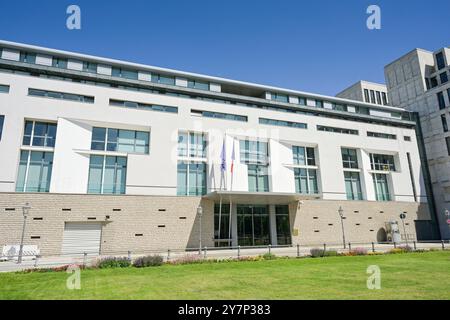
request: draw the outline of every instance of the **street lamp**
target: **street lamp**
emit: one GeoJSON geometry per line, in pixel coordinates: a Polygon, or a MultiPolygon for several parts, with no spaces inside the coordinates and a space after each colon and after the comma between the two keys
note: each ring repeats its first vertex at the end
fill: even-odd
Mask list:
{"type": "Polygon", "coordinates": [[[202,248],[202,221],[203,209],[201,205],[199,205],[197,209],[197,214],[199,217],[199,253],[201,256],[202,248]]]}
{"type": "Polygon", "coordinates": [[[21,240],[18,259],[18,264],[21,264],[22,262],[24,240],[26,224],[27,217],[31,208],[30,204],[27,202],[22,208],[24,220],[23,222],[23,226],[21,240]]]}
{"type": "Polygon", "coordinates": [[[342,207],[343,206],[340,206],[338,212],[341,219],[342,232],[343,238],[343,244],[345,250],[346,248],[345,231],[344,228],[344,211],[342,207]]]}
{"type": "Polygon", "coordinates": [[[402,221],[403,228],[404,232],[405,242],[406,240],[406,246],[408,246],[408,239],[406,231],[405,222],[404,222],[406,218],[406,213],[402,213],[401,215],[400,213],[400,218],[402,221]]]}

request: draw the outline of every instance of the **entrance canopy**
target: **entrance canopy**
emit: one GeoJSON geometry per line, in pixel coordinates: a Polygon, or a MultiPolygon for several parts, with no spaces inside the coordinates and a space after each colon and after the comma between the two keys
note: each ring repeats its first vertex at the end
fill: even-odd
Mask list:
{"type": "Polygon", "coordinates": [[[204,199],[215,201],[218,202],[222,199],[222,201],[229,201],[233,203],[255,205],[261,204],[262,205],[283,205],[298,201],[307,200],[319,199],[321,197],[318,195],[304,195],[293,193],[285,193],[263,192],[250,192],[228,191],[216,191],[203,196],[204,199]]]}

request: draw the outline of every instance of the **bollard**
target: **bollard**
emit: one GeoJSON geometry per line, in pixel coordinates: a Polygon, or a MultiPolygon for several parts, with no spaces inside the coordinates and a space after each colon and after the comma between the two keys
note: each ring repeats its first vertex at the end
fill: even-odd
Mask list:
{"type": "Polygon", "coordinates": [[[373,241],[372,244],[372,252],[375,253],[375,245],[373,241]]]}
{"type": "Polygon", "coordinates": [[[394,249],[398,248],[397,247],[397,245],[395,241],[394,242],[394,249]]]}
{"type": "Polygon", "coordinates": [[[38,262],[38,261],[40,257],[39,255],[36,255],[35,264],[34,262],[34,267],[37,268],[38,262]]]}
{"type": "Polygon", "coordinates": [[[131,253],[132,255],[131,251],[128,251],[128,260],[131,261],[132,260],[131,257],[131,253]]]}
{"type": "Polygon", "coordinates": [[[270,243],[268,246],[268,250],[269,256],[271,253],[271,247],[272,247],[270,243]]]}
{"type": "Polygon", "coordinates": [[[326,247],[327,249],[326,244],[323,244],[323,252],[322,256],[323,258],[326,254],[326,247]]]}
{"type": "Polygon", "coordinates": [[[237,257],[240,258],[240,253],[241,247],[242,246],[238,245],[238,250],[237,257]]]}
{"type": "Polygon", "coordinates": [[[297,257],[300,257],[300,246],[301,245],[297,244],[297,257]]]}
{"type": "Polygon", "coordinates": [[[443,240],[441,241],[442,245],[442,250],[445,250],[445,241],[443,240]]]}
{"type": "Polygon", "coordinates": [[[351,250],[351,243],[349,242],[348,244],[349,248],[349,253],[351,250]]]}
{"type": "Polygon", "coordinates": [[[171,260],[170,259],[170,255],[171,251],[172,250],[168,249],[167,257],[167,261],[171,260]]]}
{"type": "Polygon", "coordinates": [[[413,241],[414,250],[418,250],[417,249],[416,241],[413,241]]]}
{"type": "Polygon", "coordinates": [[[84,252],[83,262],[83,266],[86,267],[87,259],[87,254],[88,253],[84,252]]]}
{"type": "Polygon", "coordinates": [[[208,249],[205,245],[204,250],[204,259],[208,258],[207,257],[207,249],[208,249]]]}

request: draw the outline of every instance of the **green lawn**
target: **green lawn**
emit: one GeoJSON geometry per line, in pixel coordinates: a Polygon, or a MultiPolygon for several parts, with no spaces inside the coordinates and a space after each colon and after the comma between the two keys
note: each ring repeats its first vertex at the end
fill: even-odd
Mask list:
{"type": "Polygon", "coordinates": [[[0,274],[0,299],[450,299],[450,252],[437,252],[373,256],[294,259],[283,259],[270,261],[221,263],[154,267],[142,269],[133,268],[101,270],[86,270],[81,272],[81,290],[73,291],[66,289],[67,274],[63,272],[19,274],[0,274]],[[366,285],[367,277],[366,270],[369,265],[377,265],[381,268],[382,286],[381,290],[368,290],[366,285]]]}

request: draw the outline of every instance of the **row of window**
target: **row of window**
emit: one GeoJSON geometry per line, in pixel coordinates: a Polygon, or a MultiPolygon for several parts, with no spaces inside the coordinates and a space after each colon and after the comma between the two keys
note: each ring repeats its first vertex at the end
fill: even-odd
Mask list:
{"type": "Polygon", "coordinates": [[[110,99],[110,106],[124,107],[127,108],[142,110],[158,111],[163,112],[174,113],[178,113],[178,109],[177,107],[169,106],[157,105],[140,103],[138,102],[124,101],[120,100],[110,99]]]}
{"type": "Polygon", "coordinates": [[[9,93],[9,91],[10,87],[7,85],[0,85],[0,93],[9,93]]]}
{"type": "Polygon", "coordinates": [[[382,92],[374,90],[364,89],[364,96],[365,102],[374,104],[383,105],[388,105],[387,95],[386,92],[382,92]]]}
{"type": "Polygon", "coordinates": [[[87,96],[61,92],[33,89],[30,88],[28,91],[28,95],[30,96],[39,97],[44,97],[48,98],[66,100],[79,102],[90,103],[94,103],[95,99],[91,96],[87,96]]]}
{"type": "MultiPolygon", "coordinates": [[[[445,58],[443,52],[441,51],[442,52],[438,52],[435,56],[437,69],[440,70],[445,69],[447,65],[445,61],[445,58]]],[[[427,90],[437,87],[439,85],[437,76],[433,76],[435,77],[428,78],[427,76],[426,81],[427,90]]],[[[441,86],[449,81],[449,77],[446,71],[442,71],[438,75],[440,82],[441,86]]],[[[431,72],[434,73],[435,71],[431,72]]]]}
{"type": "Polygon", "coordinates": [[[244,122],[248,122],[248,117],[246,116],[232,114],[217,112],[198,110],[191,110],[191,114],[194,115],[203,117],[220,119],[237,121],[244,122]]]}

